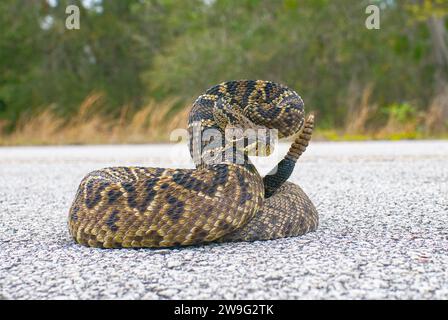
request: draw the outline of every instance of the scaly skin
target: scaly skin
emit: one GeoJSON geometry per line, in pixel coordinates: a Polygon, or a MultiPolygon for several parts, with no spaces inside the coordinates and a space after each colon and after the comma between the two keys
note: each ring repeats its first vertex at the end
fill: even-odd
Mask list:
{"type": "Polygon", "coordinates": [[[286,181],[291,173],[297,159],[308,143],[312,130],[313,119],[309,119],[304,127],[304,111],[302,99],[293,91],[281,85],[265,81],[242,80],[228,82],[212,87],[194,103],[189,119],[190,141],[190,150],[197,169],[171,169],[136,167],[115,167],[98,170],[89,174],[82,180],[69,213],[69,231],[76,242],[88,246],[109,248],[132,247],[167,247],[200,244],[214,241],[263,240],[298,235],[316,229],[318,221],[316,210],[304,192],[298,186],[286,181]],[[204,142],[200,135],[211,128],[223,133],[227,126],[235,126],[243,129],[272,128],[277,129],[280,137],[290,136],[302,130],[285,159],[279,164],[277,174],[262,178],[246,156],[259,149],[258,143],[248,143],[242,147],[227,144],[220,147],[212,148],[210,142],[204,142]],[[222,158],[219,162],[206,162],[206,155],[224,155],[229,148],[244,159],[243,163],[235,163],[235,159],[222,158]]]}

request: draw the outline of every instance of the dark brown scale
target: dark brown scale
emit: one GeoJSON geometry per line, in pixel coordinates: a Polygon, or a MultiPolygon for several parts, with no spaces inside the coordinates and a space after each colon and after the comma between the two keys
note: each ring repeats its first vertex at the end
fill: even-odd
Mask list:
{"type": "Polygon", "coordinates": [[[69,215],[69,221],[71,221],[75,222],[79,219],[78,218],[77,212],[79,211],[79,207],[75,205],[72,209],[69,215]]]}
{"type": "Polygon", "coordinates": [[[123,187],[127,193],[127,202],[130,208],[135,208],[137,207],[137,203],[136,198],[137,200],[137,195],[134,183],[129,181],[122,183],[122,185],[123,187]]]}
{"type": "Polygon", "coordinates": [[[107,218],[106,224],[110,229],[111,231],[115,232],[119,229],[118,228],[115,224],[119,219],[118,214],[119,216],[119,212],[118,210],[114,210],[108,219],[107,218]]]}
{"type": "Polygon", "coordinates": [[[240,102],[242,106],[250,105],[249,104],[249,100],[251,96],[256,89],[255,86],[256,86],[256,82],[254,81],[248,81],[248,82],[245,86],[245,92],[240,102]]]}
{"type": "Polygon", "coordinates": [[[110,205],[114,203],[122,194],[122,192],[118,190],[111,190],[107,193],[108,199],[108,205],[110,205]]]}
{"type": "Polygon", "coordinates": [[[243,205],[246,201],[251,199],[252,197],[252,196],[249,192],[248,194],[246,183],[243,176],[238,172],[237,171],[237,175],[240,188],[240,193],[239,205],[243,205]]]}
{"type": "Polygon", "coordinates": [[[92,208],[96,205],[98,204],[101,199],[101,192],[105,189],[108,184],[104,182],[100,182],[97,186],[95,180],[91,180],[87,182],[86,189],[86,199],[85,201],[87,208],[91,209],[92,208]]]}
{"type": "Polygon", "coordinates": [[[173,222],[177,222],[180,218],[181,217],[184,210],[184,202],[179,200],[175,197],[171,195],[167,195],[166,198],[167,203],[168,203],[172,206],[168,209],[167,214],[169,217],[173,222]]]}

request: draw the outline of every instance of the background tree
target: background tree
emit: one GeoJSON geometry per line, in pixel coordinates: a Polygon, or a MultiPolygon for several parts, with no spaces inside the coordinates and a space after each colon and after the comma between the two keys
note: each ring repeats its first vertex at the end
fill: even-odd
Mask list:
{"type": "Polygon", "coordinates": [[[381,129],[393,119],[423,124],[428,132],[446,132],[448,112],[448,41],[447,28],[448,2],[441,0],[362,0],[194,0],[188,1],[166,0],[89,1],[71,0],[2,0],[0,6],[0,116],[7,121],[7,130],[13,131],[20,119],[47,110],[68,120],[92,92],[103,98],[94,111],[113,119],[122,116],[125,109],[129,117],[153,101],[161,102],[176,99],[182,103],[172,104],[171,116],[175,116],[200,93],[213,84],[226,80],[243,78],[268,79],[284,83],[297,90],[304,98],[308,109],[318,113],[320,129],[338,128],[353,133],[381,129]],[[81,8],[81,30],[67,30],[65,26],[65,7],[71,3],[81,8]],[[368,30],[365,26],[365,9],[370,3],[381,7],[381,30],[368,30]]]}

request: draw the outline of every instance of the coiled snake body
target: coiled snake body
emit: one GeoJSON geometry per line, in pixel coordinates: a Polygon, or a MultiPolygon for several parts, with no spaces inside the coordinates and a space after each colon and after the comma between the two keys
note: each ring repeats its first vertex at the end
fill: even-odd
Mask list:
{"type": "MultiPolygon", "coordinates": [[[[166,247],[197,244],[215,241],[249,241],[273,239],[304,234],[317,228],[318,216],[315,207],[300,187],[286,180],[292,172],[295,162],[305,149],[311,136],[314,121],[312,116],[305,123],[303,101],[295,92],[282,85],[262,80],[242,80],[223,83],[210,88],[193,103],[189,118],[190,150],[197,169],[173,169],[138,167],[111,167],[91,172],[82,180],[69,213],[68,225],[70,233],[76,242],[88,246],[109,248],[124,247],[166,247]],[[300,132],[286,156],[272,173],[262,178],[250,161],[248,155],[260,153],[262,145],[259,140],[248,141],[247,135],[235,136],[229,141],[224,133],[228,127],[246,130],[257,130],[261,128],[277,129],[280,139],[300,132]],[[203,139],[208,130],[222,134],[221,138],[203,139]],[[227,151],[232,151],[230,159],[227,151]]],[[[262,142],[266,143],[266,152],[270,150],[267,134],[262,142]]]]}

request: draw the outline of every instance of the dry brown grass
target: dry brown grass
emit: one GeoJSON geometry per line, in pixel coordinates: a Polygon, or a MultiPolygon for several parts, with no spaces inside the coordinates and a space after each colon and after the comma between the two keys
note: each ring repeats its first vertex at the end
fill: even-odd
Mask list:
{"type": "Polygon", "coordinates": [[[378,108],[377,104],[371,104],[370,99],[373,89],[373,85],[369,84],[361,92],[361,94],[357,94],[352,91],[356,90],[353,86],[351,91],[350,89],[349,105],[346,122],[345,133],[349,135],[358,134],[366,134],[366,124],[370,117],[376,112],[378,108]]]}
{"type": "MultiPolygon", "coordinates": [[[[179,128],[186,128],[190,105],[180,108],[176,112],[172,111],[178,100],[174,99],[159,102],[151,101],[136,112],[130,113],[130,106],[122,106],[119,118],[108,117],[104,112],[104,100],[101,93],[92,93],[81,104],[77,113],[69,119],[64,119],[55,115],[51,108],[47,108],[42,112],[29,117],[21,118],[12,134],[1,134],[8,123],[0,118],[0,145],[97,144],[144,143],[164,142],[169,141],[170,133],[179,128]]],[[[347,101],[349,108],[345,128],[326,130],[319,130],[319,120],[317,116],[317,127],[313,136],[313,140],[355,140],[388,139],[447,138],[448,125],[447,117],[444,113],[448,108],[448,89],[434,99],[427,112],[404,122],[390,114],[386,123],[382,126],[368,128],[368,123],[378,110],[378,105],[370,103],[373,87],[368,85],[362,89],[355,86],[351,93],[351,98],[347,101]]]]}
{"type": "Polygon", "coordinates": [[[425,128],[429,134],[439,134],[447,131],[448,125],[448,86],[445,86],[434,98],[428,109],[425,119],[425,128]]]}
{"type": "Polygon", "coordinates": [[[381,128],[377,131],[373,133],[373,138],[380,140],[391,140],[410,139],[423,138],[424,136],[418,132],[417,128],[419,124],[419,121],[415,120],[410,121],[402,123],[395,118],[391,116],[389,116],[388,120],[385,126],[381,128]]]}
{"type": "MultiPolygon", "coordinates": [[[[0,145],[20,145],[73,144],[101,144],[124,143],[146,143],[168,141],[169,135],[174,129],[186,127],[189,107],[182,108],[179,112],[170,114],[177,100],[168,100],[161,103],[150,102],[145,106],[133,114],[129,115],[129,106],[124,106],[121,110],[120,117],[116,119],[109,118],[98,112],[102,106],[102,94],[94,93],[86,98],[80,106],[77,114],[67,120],[56,116],[49,108],[42,112],[31,117],[21,119],[13,133],[0,135],[0,145]]],[[[0,123],[0,130],[7,124],[0,123]]]]}

